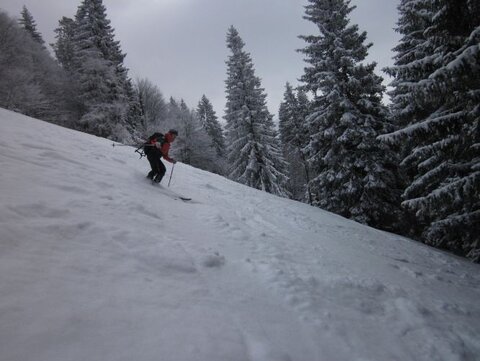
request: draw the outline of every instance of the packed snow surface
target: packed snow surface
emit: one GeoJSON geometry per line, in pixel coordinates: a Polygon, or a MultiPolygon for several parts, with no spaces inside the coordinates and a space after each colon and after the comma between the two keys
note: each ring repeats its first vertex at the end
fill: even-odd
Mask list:
{"type": "Polygon", "coordinates": [[[171,167],[162,186],[153,186],[145,178],[149,165],[129,147],[112,147],[111,141],[66,129],[0,109],[0,361],[94,361],[293,361],[480,360],[480,266],[396,235],[376,230],[310,206],[264,193],[180,163],[175,166],[170,187],[166,186],[171,167]],[[178,195],[192,197],[191,203],[178,199],[178,195]]]}

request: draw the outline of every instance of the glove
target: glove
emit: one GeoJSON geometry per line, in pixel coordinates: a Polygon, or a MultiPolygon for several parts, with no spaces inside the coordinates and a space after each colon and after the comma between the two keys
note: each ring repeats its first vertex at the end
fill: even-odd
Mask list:
{"type": "Polygon", "coordinates": [[[172,159],[172,163],[175,164],[178,162],[174,159],[172,159]]]}

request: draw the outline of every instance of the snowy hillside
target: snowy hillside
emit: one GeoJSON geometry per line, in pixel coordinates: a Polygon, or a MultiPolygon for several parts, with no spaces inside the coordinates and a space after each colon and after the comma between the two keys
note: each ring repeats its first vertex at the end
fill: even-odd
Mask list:
{"type": "Polygon", "coordinates": [[[170,187],[151,185],[145,178],[148,167],[129,147],[112,147],[110,141],[56,126],[0,109],[0,360],[5,361],[295,361],[480,360],[480,266],[401,237],[369,228],[310,206],[257,191],[177,162],[170,187]],[[178,199],[174,192],[194,198],[189,204],[178,199]]]}

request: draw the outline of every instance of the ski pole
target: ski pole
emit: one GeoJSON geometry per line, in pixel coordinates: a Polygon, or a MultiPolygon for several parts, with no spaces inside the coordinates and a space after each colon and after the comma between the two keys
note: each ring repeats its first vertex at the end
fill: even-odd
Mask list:
{"type": "Polygon", "coordinates": [[[155,146],[155,144],[142,144],[144,143],[138,144],[120,144],[112,143],[112,146],[115,147],[120,147],[124,146],[129,147],[136,147],[151,146],[155,146]]]}
{"type": "Polygon", "coordinates": [[[112,143],[112,147],[116,147],[131,146],[136,146],[136,145],[120,144],[118,144],[112,143]]]}
{"type": "Polygon", "coordinates": [[[172,165],[172,167],[171,172],[168,184],[168,188],[170,185],[170,184],[172,177],[173,172],[175,164],[174,162],[172,165]]]}

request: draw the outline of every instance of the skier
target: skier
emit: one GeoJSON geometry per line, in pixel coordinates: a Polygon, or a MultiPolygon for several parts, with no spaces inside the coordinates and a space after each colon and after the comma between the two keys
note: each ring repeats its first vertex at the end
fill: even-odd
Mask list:
{"type": "Polygon", "coordinates": [[[162,157],[166,160],[174,164],[177,163],[175,159],[169,157],[170,144],[174,141],[178,134],[178,131],[174,129],[170,129],[163,137],[164,138],[154,136],[149,138],[148,144],[145,148],[146,155],[151,167],[151,171],[148,173],[147,178],[151,179],[153,182],[160,183],[162,179],[166,172],[166,168],[161,159],[162,157]]]}

